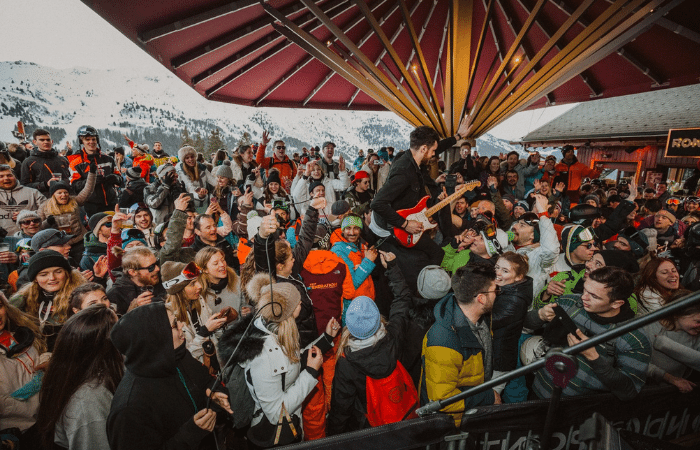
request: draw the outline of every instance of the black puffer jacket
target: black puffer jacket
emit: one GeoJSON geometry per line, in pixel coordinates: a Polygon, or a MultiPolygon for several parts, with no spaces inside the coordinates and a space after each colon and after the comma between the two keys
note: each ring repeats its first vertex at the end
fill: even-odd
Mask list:
{"type": "Polygon", "coordinates": [[[527,311],[533,300],[533,280],[529,276],[518,282],[501,287],[501,292],[496,299],[493,308],[491,325],[493,336],[493,355],[494,371],[507,371],[516,369],[518,350],[518,343],[527,311]]]}
{"type": "Polygon", "coordinates": [[[291,276],[287,278],[276,275],[276,264],[268,265],[267,259],[268,255],[273,259],[275,254],[275,242],[277,238],[277,232],[266,239],[262,239],[258,233],[255,237],[254,254],[257,271],[272,272],[277,282],[289,282],[297,288],[301,297],[302,310],[296,321],[301,341],[301,346],[305,347],[319,336],[313,309],[312,301],[308,295],[306,287],[301,279],[300,274],[303,264],[311,249],[319,216],[319,211],[309,205],[306,213],[296,245],[292,251],[295,260],[291,276]]]}
{"type": "MultiPolygon", "coordinates": [[[[187,351],[184,343],[178,348],[173,348],[172,331],[164,304],[157,302],[139,307],[123,316],[111,331],[111,341],[125,358],[126,372],[115,393],[107,421],[107,432],[110,448],[114,450],[139,449],[216,449],[212,434],[194,424],[194,415],[206,406],[206,389],[212,387],[214,379],[209,375],[208,370],[187,351]]],[[[226,414],[212,402],[212,407],[217,413],[217,419],[226,414]]]]}
{"type": "Polygon", "coordinates": [[[46,152],[41,151],[36,148],[31,151],[31,155],[23,161],[21,172],[21,184],[38,190],[47,197],[49,197],[49,187],[47,183],[52,177],[52,173],[60,173],[63,181],[70,182],[70,176],[69,161],[64,157],[59,155],[57,151],[53,149],[46,152]]]}
{"type": "MultiPolygon", "coordinates": [[[[117,314],[126,314],[131,302],[143,292],[141,288],[135,284],[126,274],[120,272],[117,277],[111,288],[107,292],[107,296],[111,303],[117,304],[117,314]]],[[[152,302],[164,301],[166,297],[166,293],[160,282],[154,288],[152,302]]]]}

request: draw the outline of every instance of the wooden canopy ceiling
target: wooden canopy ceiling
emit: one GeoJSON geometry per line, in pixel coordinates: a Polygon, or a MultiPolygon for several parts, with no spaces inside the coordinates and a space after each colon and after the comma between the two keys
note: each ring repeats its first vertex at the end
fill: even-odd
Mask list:
{"type": "Polygon", "coordinates": [[[630,94],[697,83],[700,72],[700,0],[443,0],[240,0],[226,3],[219,0],[81,0],[203,96],[211,100],[258,106],[370,110],[390,110],[415,126],[428,124],[446,136],[454,133],[463,114],[469,114],[470,137],[477,137],[522,109],[630,94]]]}

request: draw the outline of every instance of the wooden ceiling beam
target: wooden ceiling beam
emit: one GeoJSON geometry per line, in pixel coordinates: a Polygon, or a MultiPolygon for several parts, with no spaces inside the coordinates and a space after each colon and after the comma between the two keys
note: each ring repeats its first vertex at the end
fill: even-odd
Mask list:
{"type": "MultiPolygon", "coordinates": [[[[223,71],[232,66],[236,63],[246,58],[268,45],[282,38],[278,33],[271,33],[255,41],[233,54],[223,59],[206,70],[196,75],[191,78],[191,85],[195,86],[205,80],[223,71]]],[[[346,0],[333,0],[326,4],[328,7],[328,14],[332,17],[336,17],[348,11],[353,6],[346,0]]],[[[314,32],[323,25],[311,14],[309,13],[293,21],[302,28],[311,27],[310,32],[314,32]]],[[[285,39],[283,39],[287,45],[292,45],[285,39]]]]}
{"type": "Polygon", "coordinates": [[[143,44],[147,44],[156,39],[217,19],[255,5],[260,4],[259,0],[238,0],[227,4],[171,23],[167,25],[139,33],[137,39],[143,44]]]}
{"type": "MultiPolygon", "coordinates": [[[[302,61],[293,68],[287,72],[269,88],[265,91],[266,92],[254,101],[255,105],[258,106],[270,95],[292,76],[308,64],[314,59],[313,56],[308,55],[302,59],[302,61]]],[[[343,27],[343,32],[347,33],[349,31],[362,21],[362,17],[359,13],[347,25],[343,27]]],[[[388,0],[381,0],[372,7],[377,8],[384,4],[388,0]]],[[[331,69],[326,78],[330,78],[335,72],[331,69]]],[[[314,90],[314,95],[321,89],[318,85],[314,90]]],[[[354,5],[348,3],[350,7],[354,7],[354,5]]],[[[320,26],[324,25],[319,20],[320,26]]],[[[290,45],[293,42],[289,41],[290,45]]]]}
{"type": "Polygon", "coordinates": [[[700,34],[666,18],[662,17],[655,23],[671,31],[676,34],[684,37],[696,43],[696,44],[700,44],[700,34]]]}
{"type": "MultiPolygon", "coordinates": [[[[331,70],[330,72],[324,79],[312,92],[304,101],[303,103],[304,107],[319,90],[331,79],[334,74],[331,70]]],[[[384,14],[380,20],[381,25],[398,9],[398,5],[394,5],[384,14]]],[[[371,28],[363,37],[359,42],[358,47],[362,47],[366,42],[373,34],[371,28]]],[[[392,43],[398,34],[398,31],[392,39],[392,43]]],[[[416,1],[416,7],[420,2],[420,0],[416,1]]],[[[379,60],[375,61],[375,65],[379,64],[379,60]]],[[[361,20],[362,16],[358,15],[359,20],[361,20]]],[[[384,4],[383,0],[380,4],[384,4]]]]}
{"type": "MultiPolygon", "coordinates": [[[[438,112],[433,108],[428,100],[423,94],[415,82],[404,67],[404,63],[401,59],[381,26],[367,6],[364,0],[351,0],[360,10],[363,14],[379,39],[394,65],[404,77],[408,85],[409,90],[429,120],[429,122],[438,132],[441,128],[441,118],[438,117],[438,112]]],[[[301,1],[308,2],[313,0],[303,0],[301,1]]],[[[356,57],[359,56],[354,53],[356,57]]]]}

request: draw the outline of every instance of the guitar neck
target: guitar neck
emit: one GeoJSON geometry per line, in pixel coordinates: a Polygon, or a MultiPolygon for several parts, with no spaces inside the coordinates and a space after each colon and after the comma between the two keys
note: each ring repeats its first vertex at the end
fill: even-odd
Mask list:
{"type": "Polygon", "coordinates": [[[426,210],[425,216],[428,218],[448,204],[468,191],[475,189],[481,185],[480,181],[470,181],[472,182],[465,183],[462,188],[438,203],[432,207],[426,210]]]}

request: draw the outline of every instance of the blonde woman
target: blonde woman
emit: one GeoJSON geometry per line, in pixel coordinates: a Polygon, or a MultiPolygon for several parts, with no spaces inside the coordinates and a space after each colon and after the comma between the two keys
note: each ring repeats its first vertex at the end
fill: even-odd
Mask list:
{"type": "Polygon", "coordinates": [[[199,250],[195,256],[194,263],[202,269],[199,280],[202,287],[202,296],[212,312],[217,313],[226,307],[230,307],[236,310],[239,314],[243,315],[251,312],[251,308],[245,303],[240,290],[239,278],[233,269],[226,264],[225,254],[222,249],[215,247],[208,246],[199,250]]]}
{"type": "Polygon", "coordinates": [[[49,351],[52,351],[56,336],[63,324],[67,320],[70,308],[70,293],[86,281],[79,271],[71,268],[67,259],[57,252],[52,250],[43,250],[30,258],[27,273],[30,282],[22,287],[10,300],[10,304],[39,319],[42,333],[46,338],[49,351]]]}
{"type": "Polygon", "coordinates": [[[220,340],[219,349],[222,361],[227,361],[241,337],[250,320],[254,321],[244,343],[245,351],[237,354],[236,362],[245,370],[247,383],[255,404],[255,411],[263,411],[253,417],[248,435],[249,440],[259,447],[263,448],[287,444],[301,440],[301,430],[302,404],[315,387],[323,359],[323,353],[331,349],[340,327],[335,318],[328,321],[325,334],[302,350],[295,318],[301,312],[301,300],[298,290],[289,283],[269,284],[269,274],[257,274],[248,285],[246,289],[255,302],[257,313],[235,323],[231,330],[227,330],[220,340]],[[275,440],[275,436],[265,432],[271,424],[277,424],[285,410],[296,425],[296,437],[287,429],[281,431],[288,439],[275,440]],[[302,368],[301,360],[307,362],[302,368]]]}
{"type": "Polygon", "coordinates": [[[46,345],[36,319],[9,304],[4,295],[0,292],[0,349],[0,403],[0,429],[18,428],[23,433],[35,423],[36,415],[39,405],[39,396],[37,392],[22,399],[11,396],[12,393],[26,385],[35,377],[40,368],[40,357],[46,350],[46,345]],[[14,346],[10,352],[10,346],[14,346]]]}
{"type": "Polygon", "coordinates": [[[202,286],[198,278],[200,272],[196,265],[191,263],[187,265],[178,262],[168,261],[162,265],[161,274],[163,286],[168,294],[165,303],[171,306],[177,321],[184,324],[183,330],[188,350],[197,359],[204,363],[205,352],[203,345],[210,340],[215,344],[218,342],[215,333],[226,323],[226,317],[221,317],[217,314],[212,314],[211,310],[200,294],[202,293],[202,286]]]}
{"type": "Polygon", "coordinates": [[[74,250],[70,251],[78,262],[83,251],[83,236],[88,232],[84,226],[81,219],[80,207],[86,202],[93,192],[96,181],[96,165],[92,165],[95,167],[95,171],[91,168],[85,185],[78,195],[71,196],[70,191],[70,187],[68,183],[61,181],[51,183],[49,190],[50,196],[47,201],[40,206],[38,213],[42,220],[46,220],[48,216],[53,216],[56,222],[55,228],[65,231],[67,234],[75,236],[68,243],[74,250]]]}

